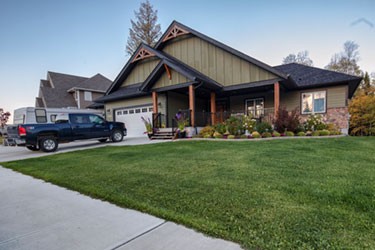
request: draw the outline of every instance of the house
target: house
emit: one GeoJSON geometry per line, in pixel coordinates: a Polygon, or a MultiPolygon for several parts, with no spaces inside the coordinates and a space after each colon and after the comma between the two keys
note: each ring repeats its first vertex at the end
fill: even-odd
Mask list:
{"type": "Polygon", "coordinates": [[[52,108],[76,108],[80,109],[89,108],[103,108],[103,105],[96,104],[92,101],[103,96],[112,83],[113,82],[100,74],[97,74],[90,78],[53,72],[47,72],[47,80],[41,80],[40,84],[38,97],[36,97],[35,107],[52,108]]]}
{"type": "Polygon", "coordinates": [[[322,114],[327,121],[335,123],[346,134],[348,130],[348,101],[353,95],[362,78],[298,64],[289,64],[272,67],[211,38],[174,20],[153,48],[142,43],[128,61],[104,96],[97,101],[105,105],[107,119],[126,122],[129,135],[141,136],[145,130],[140,117],[149,118],[157,128],[162,124],[168,127],[175,126],[173,118],[178,111],[182,112],[189,117],[190,126],[197,127],[224,121],[230,114],[251,114],[256,118],[272,121],[280,107],[285,107],[289,110],[298,109],[303,119],[312,114],[322,114]]]}

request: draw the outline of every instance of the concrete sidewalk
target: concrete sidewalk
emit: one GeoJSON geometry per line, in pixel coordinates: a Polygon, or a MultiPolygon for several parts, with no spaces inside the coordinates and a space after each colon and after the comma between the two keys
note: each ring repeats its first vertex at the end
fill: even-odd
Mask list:
{"type": "Polygon", "coordinates": [[[157,249],[169,250],[207,249],[226,250],[242,249],[236,244],[219,239],[210,238],[192,230],[137,211],[121,208],[106,202],[94,199],[80,194],[13,171],[0,166],[0,250],[19,250],[23,249],[34,250],[67,249],[72,250],[77,249],[81,250],[94,249],[143,249],[152,250],[157,249]]]}

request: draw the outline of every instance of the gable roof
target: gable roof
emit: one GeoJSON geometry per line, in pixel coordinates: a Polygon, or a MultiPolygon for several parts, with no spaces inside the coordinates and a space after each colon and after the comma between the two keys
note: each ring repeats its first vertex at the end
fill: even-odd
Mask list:
{"type": "Polygon", "coordinates": [[[111,83],[111,81],[103,76],[98,74],[90,78],[66,74],[48,71],[47,74],[47,80],[41,80],[40,87],[40,95],[37,100],[36,104],[40,105],[42,103],[38,99],[42,98],[46,107],[53,107],[57,108],[64,107],[77,107],[76,101],[73,95],[68,91],[75,88],[82,89],[89,89],[92,91],[96,91],[104,93],[111,83]]]}
{"type": "Polygon", "coordinates": [[[199,38],[220,48],[229,53],[238,57],[259,67],[265,70],[274,74],[279,77],[286,79],[287,77],[286,75],[274,68],[260,61],[241,52],[212,38],[209,37],[193,29],[174,20],[167,29],[166,31],[155,45],[155,50],[162,50],[165,44],[170,39],[166,39],[174,29],[179,28],[184,31],[184,34],[190,33],[199,38]]]}
{"type": "Polygon", "coordinates": [[[342,73],[299,64],[295,63],[288,64],[275,66],[276,69],[287,74],[296,85],[297,88],[309,88],[326,86],[342,84],[349,84],[349,98],[351,98],[362,79],[361,77],[354,76],[342,73]]]}

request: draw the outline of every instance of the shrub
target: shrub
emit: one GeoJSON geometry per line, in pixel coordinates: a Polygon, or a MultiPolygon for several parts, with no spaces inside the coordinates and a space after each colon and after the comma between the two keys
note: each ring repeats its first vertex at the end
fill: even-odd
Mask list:
{"type": "Polygon", "coordinates": [[[276,131],[273,131],[272,135],[275,137],[280,137],[280,133],[276,131]]]}
{"type": "Polygon", "coordinates": [[[320,136],[326,136],[330,135],[330,131],[325,129],[326,130],[320,130],[319,133],[320,136]]]}
{"type": "Polygon", "coordinates": [[[239,137],[242,139],[248,139],[248,136],[244,134],[239,137]]]}
{"type": "Polygon", "coordinates": [[[300,126],[298,110],[296,109],[290,112],[288,112],[284,106],[277,111],[277,115],[274,124],[276,130],[281,133],[285,131],[286,130],[296,132],[298,131],[300,126]]]}
{"type": "Polygon", "coordinates": [[[256,121],[257,120],[253,119],[252,115],[244,115],[242,118],[243,128],[246,132],[246,130],[250,133],[252,133],[254,130],[256,125],[256,121]]]}
{"type": "Polygon", "coordinates": [[[219,123],[214,126],[215,131],[221,134],[227,133],[226,132],[226,127],[225,123],[219,123]]]}
{"type": "Polygon", "coordinates": [[[235,139],[235,135],[228,135],[227,139],[235,139]]]}
{"type": "Polygon", "coordinates": [[[305,136],[307,134],[305,132],[301,131],[302,132],[298,132],[297,135],[298,136],[305,136]]]}
{"type": "Polygon", "coordinates": [[[312,136],[312,131],[306,131],[306,136],[312,136]]]}
{"type": "Polygon", "coordinates": [[[210,126],[207,126],[203,128],[202,129],[199,133],[199,135],[203,137],[204,138],[211,138],[213,135],[215,131],[214,127],[210,126]],[[206,137],[207,136],[209,137],[206,137]]]}
{"type": "Polygon", "coordinates": [[[269,132],[264,132],[263,134],[262,132],[262,137],[265,138],[272,137],[272,134],[269,132]]]}
{"type": "Polygon", "coordinates": [[[256,131],[260,133],[261,134],[263,134],[265,132],[273,131],[271,124],[270,124],[267,122],[261,122],[257,124],[256,127],[256,131]]]}
{"type": "Polygon", "coordinates": [[[294,136],[294,133],[291,131],[286,131],[286,134],[284,135],[289,136],[294,136]]]}
{"type": "Polygon", "coordinates": [[[304,127],[306,131],[310,130],[311,131],[318,130],[322,130],[327,128],[327,125],[324,123],[321,115],[310,115],[306,121],[305,120],[304,127]]]}
{"type": "Polygon", "coordinates": [[[238,118],[234,116],[232,116],[225,121],[228,132],[232,135],[238,135],[243,134],[243,127],[241,119],[238,118]]]}
{"type": "Polygon", "coordinates": [[[222,139],[223,137],[223,135],[218,132],[215,131],[213,135],[214,138],[218,139],[222,139]]]}
{"type": "Polygon", "coordinates": [[[311,136],[320,136],[320,131],[313,131],[311,134],[311,136]]]}
{"type": "Polygon", "coordinates": [[[261,138],[261,136],[259,132],[255,131],[253,132],[251,133],[253,134],[251,134],[253,138],[261,138]]]}

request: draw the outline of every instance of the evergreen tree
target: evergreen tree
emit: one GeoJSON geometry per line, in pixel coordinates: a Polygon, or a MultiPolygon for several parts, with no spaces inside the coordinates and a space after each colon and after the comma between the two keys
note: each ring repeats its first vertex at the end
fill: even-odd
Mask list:
{"type": "Polygon", "coordinates": [[[135,15],[135,21],[131,20],[132,28],[129,29],[129,36],[127,42],[126,48],[126,52],[131,56],[135,51],[141,42],[145,43],[153,47],[161,36],[161,29],[160,24],[157,23],[157,10],[154,10],[153,7],[148,0],[146,2],[142,2],[139,11],[134,11],[135,15]]]}

